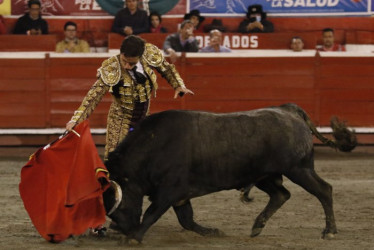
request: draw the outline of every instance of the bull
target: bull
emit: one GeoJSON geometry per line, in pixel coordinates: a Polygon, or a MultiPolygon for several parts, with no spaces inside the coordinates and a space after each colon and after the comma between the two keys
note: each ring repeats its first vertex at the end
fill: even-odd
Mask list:
{"type": "MultiPolygon", "coordinates": [[[[194,221],[191,199],[218,191],[235,189],[240,190],[254,186],[267,193],[270,198],[267,205],[254,221],[251,234],[252,237],[259,235],[269,219],[290,197],[290,193],[282,184],[284,175],[319,199],[324,211],[326,224],[321,237],[333,237],[337,232],[333,209],[332,186],[318,176],[314,169],[313,134],[325,144],[343,151],[351,151],[357,144],[355,134],[344,127],[336,126],[347,135],[341,140],[330,140],[319,133],[304,110],[294,104],[285,104],[278,107],[272,107],[242,112],[219,114],[206,112],[169,110],[149,116],[134,129],[109,156],[106,164],[112,179],[120,185],[123,191],[122,201],[119,207],[109,215],[116,226],[133,243],[140,243],[148,229],[172,206],[182,227],[202,235],[222,235],[220,230],[202,226],[194,221]],[[148,196],[151,203],[144,213],[141,221],[143,200],[144,196],[148,196]]],[[[113,193],[108,191],[104,195],[104,202],[107,209],[110,207],[113,193]]]]}

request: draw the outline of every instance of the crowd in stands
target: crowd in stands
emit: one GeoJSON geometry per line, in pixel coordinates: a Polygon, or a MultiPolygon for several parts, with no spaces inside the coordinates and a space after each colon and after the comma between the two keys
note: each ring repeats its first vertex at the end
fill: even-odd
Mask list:
{"type": "MultiPolygon", "coordinates": [[[[163,49],[165,53],[170,55],[173,62],[177,59],[176,52],[232,52],[229,48],[222,46],[222,32],[226,32],[226,28],[221,19],[213,19],[211,23],[203,25],[205,17],[201,16],[200,11],[196,9],[185,14],[177,32],[169,34],[166,38],[163,45],[163,49]],[[209,33],[210,40],[208,46],[204,47],[199,50],[199,44],[195,37],[194,33],[199,33],[201,32],[209,33]]],[[[168,31],[162,24],[162,17],[159,13],[154,11],[149,14],[144,10],[140,9],[138,4],[138,0],[126,0],[124,8],[118,11],[114,18],[113,24],[110,31],[125,36],[146,33],[168,33],[168,31]]],[[[49,34],[47,21],[42,18],[41,11],[41,2],[38,0],[28,0],[28,11],[18,19],[13,30],[13,34],[38,35],[49,34]]],[[[267,19],[267,15],[260,4],[249,5],[245,19],[240,22],[237,29],[237,33],[269,33],[274,32],[274,26],[272,22],[267,19]]],[[[64,39],[56,44],[56,52],[66,53],[85,52],[89,52],[90,48],[87,42],[77,37],[77,24],[71,21],[67,21],[64,27],[64,39]]],[[[315,47],[319,51],[345,51],[345,46],[334,42],[334,30],[328,27],[322,31],[322,37],[323,45],[315,47]]],[[[290,42],[290,50],[297,52],[304,50],[304,42],[302,37],[293,37],[290,42]]],[[[6,34],[7,30],[2,16],[0,16],[0,34],[6,34]]]]}

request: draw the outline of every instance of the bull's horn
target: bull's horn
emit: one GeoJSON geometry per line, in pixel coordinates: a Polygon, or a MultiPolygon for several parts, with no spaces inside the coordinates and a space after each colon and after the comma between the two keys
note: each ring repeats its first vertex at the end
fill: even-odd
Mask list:
{"type": "Polygon", "coordinates": [[[111,215],[118,207],[120,204],[122,200],[122,190],[119,184],[112,180],[110,181],[113,188],[115,193],[115,203],[108,213],[107,214],[107,215],[111,215]]]}

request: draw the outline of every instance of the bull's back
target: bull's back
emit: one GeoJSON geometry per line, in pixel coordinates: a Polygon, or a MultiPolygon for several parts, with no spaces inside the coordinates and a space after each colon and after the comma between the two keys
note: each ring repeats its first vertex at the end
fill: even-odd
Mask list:
{"type": "Polygon", "coordinates": [[[220,165],[225,163],[227,158],[231,164],[240,161],[244,158],[255,158],[264,155],[276,157],[286,154],[293,154],[294,157],[301,157],[311,149],[312,137],[309,129],[303,120],[298,116],[286,110],[279,108],[265,108],[251,111],[221,114],[195,111],[178,111],[174,110],[162,112],[149,117],[143,122],[139,132],[148,134],[144,139],[144,145],[150,142],[149,139],[152,138],[154,147],[163,147],[162,154],[175,154],[182,150],[190,158],[196,161],[200,161],[205,164],[209,164],[220,165]]]}
{"type": "Polygon", "coordinates": [[[128,165],[132,165],[139,169],[147,168],[155,181],[174,176],[189,176],[189,181],[192,186],[198,186],[202,185],[227,189],[239,186],[248,181],[248,177],[255,178],[266,173],[285,171],[288,167],[296,164],[311,152],[312,146],[312,138],[308,127],[300,117],[288,111],[278,108],[269,108],[250,111],[222,114],[194,111],[165,111],[148,117],[126,138],[125,143],[130,154],[126,155],[128,165]]]}

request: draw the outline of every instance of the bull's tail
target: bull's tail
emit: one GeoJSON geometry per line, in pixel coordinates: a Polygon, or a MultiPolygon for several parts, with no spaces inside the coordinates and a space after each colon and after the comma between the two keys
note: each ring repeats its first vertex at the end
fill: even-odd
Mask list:
{"type": "Polygon", "coordinates": [[[318,131],[313,123],[305,111],[298,106],[294,104],[285,104],[280,107],[288,110],[298,114],[306,123],[310,129],[313,134],[324,144],[329,146],[333,148],[336,148],[343,152],[349,152],[353,150],[357,145],[357,138],[354,131],[349,130],[344,122],[340,121],[337,117],[332,117],[330,121],[330,125],[333,131],[333,136],[336,140],[331,140],[325,137],[320,133],[318,131]]]}

